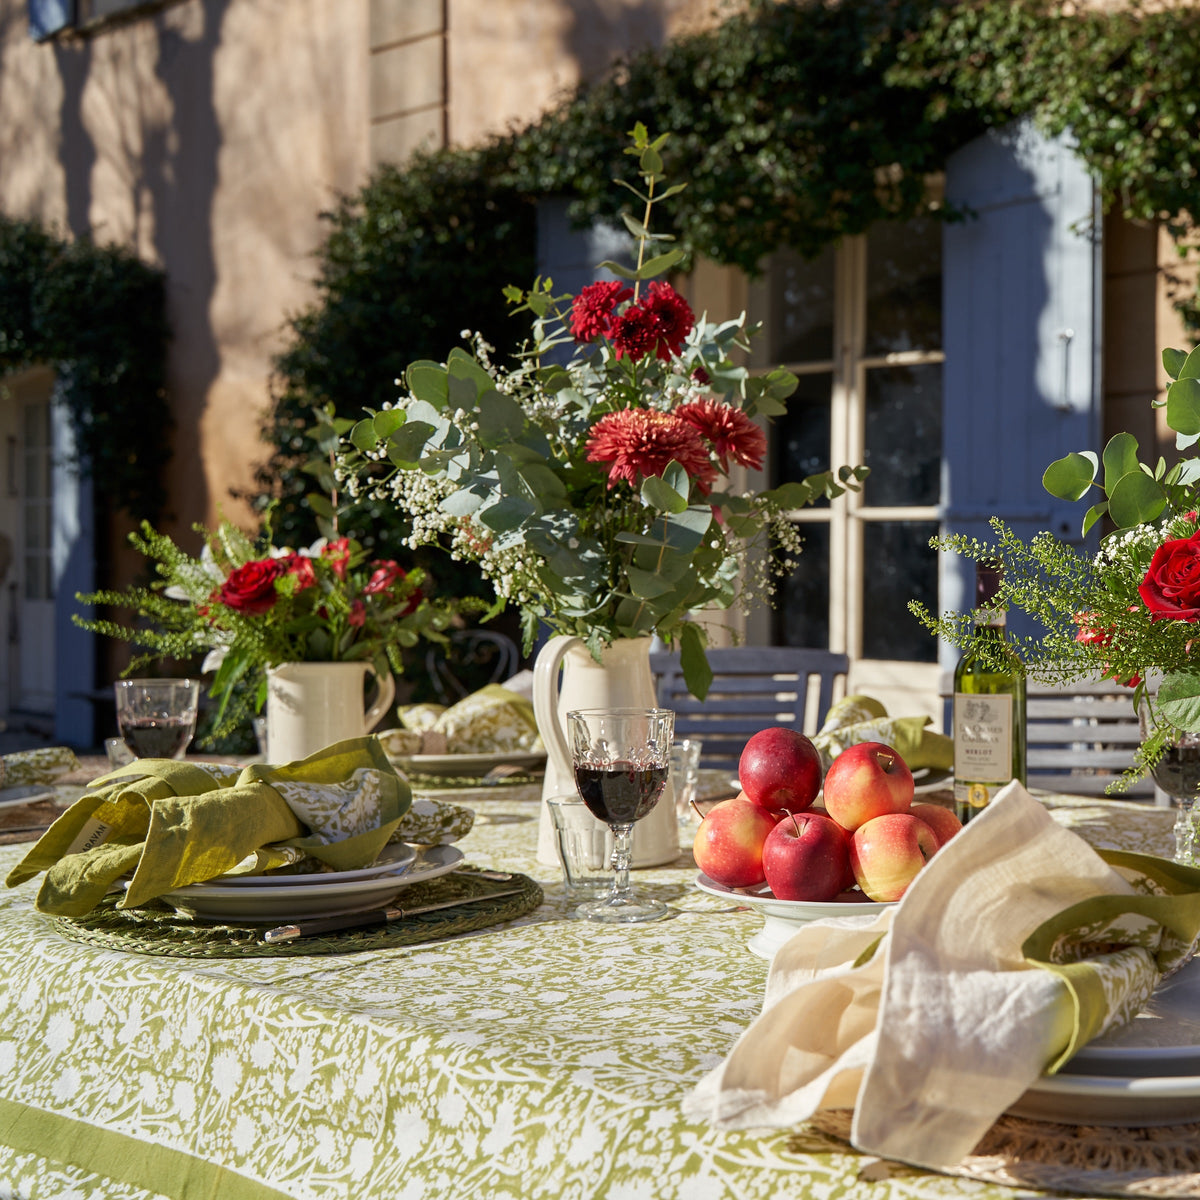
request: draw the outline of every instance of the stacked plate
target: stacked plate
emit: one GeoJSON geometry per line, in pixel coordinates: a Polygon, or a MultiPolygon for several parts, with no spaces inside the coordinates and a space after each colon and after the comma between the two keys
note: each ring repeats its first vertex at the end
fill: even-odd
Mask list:
{"type": "Polygon", "coordinates": [[[1200,1121],[1200,962],[1193,959],[1157,989],[1143,1010],[1132,1022],[1082,1048],[1057,1075],[1042,1077],[1009,1111],[1019,1116],[1069,1123],[1135,1127],[1200,1121]]]}
{"type": "Polygon", "coordinates": [[[223,876],[216,880],[189,885],[162,897],[179,911],[202,920],[226,923],[278,923],[354,913],[388,905],[404,888],[453,871],[463,860],[463,852],[450,845],[441,845],[420,850],[402,843],[387,846],[373,865],[355,870],[267,876],[223,876]]]}

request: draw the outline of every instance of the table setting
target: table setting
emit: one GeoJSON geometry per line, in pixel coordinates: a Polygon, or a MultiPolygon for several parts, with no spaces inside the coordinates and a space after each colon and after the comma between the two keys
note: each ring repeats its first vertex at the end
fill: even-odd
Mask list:
{"type": "MultiPolygon", "coordinates": [[[[145,618],[133,627],[96,619],[88,627],[142,648],[130,671],[204,650],[221,729],[265,708],[265,750],[251,761],[139,757],[56,797],[54,820],[0,851],[0,1195],[247,1200],[414,1200],[434,1196],[667,1200],[1004,1200],[1037,1192],[1091,1196],[1200,1197],[1200,984],[1193,957],[1200,934],[1200,869],[1172,858],[1174,813],[1132,803],[1028,792],[1017,779],[953,830],[913,810],[946,800],[954,747],[922,717],[891,717],[871,697],[845,696],[811,741],[797,729],[764,731],[804,751],[804,797],[757,812],[759,876],[715,886],[705,848],[718,813],[759,805],[745,759],[736,781],[695,769],[694,747],[673,757],[674,712],[657,706],[649,647],[676,647],[690,692],[707,695],[709,615],[768,596],[800,550],[794,511],[864,484],[866,468],[843,466],[776,489],[744,492],[741,476],[766,460],[761,420],[784,411],[797,377],[739,366],[753,329],[699,319],[665,276],[680,260],[650,229],[656,204],[671,197],[658,138],[639,124],[630,135],[643,190],[636,263],[563,298],[544,280],[507,298],[534,321],[530,354],[502,368],[482,339],[406,370],[397,405],[364,415],[332,454],[330,475],[352,495],[399,505],[413,518],[411,546],[444,540],[522,614],[527,654],[543,634],[530,679],[489,686],[453,705],[401,704],[387,730],[403,648],[440,638],[472,606],[424,596],[424,579],[339,532],[337,500],[323,506],[325,537],[298,551],[220,526],[195,559],[145,525],[133,543],[157,564],[165,586],[90,597],[145,618]],[[765,896],[767,838],[802,823],[829,835],[828,894],[860,893],[852,904],[765,896]],[[908,874],[880,890],[863,831],[895,817],[920,841],[908,874]],[[865,761],[908,789],[877,815],[839,816],[839,792],[866,807],[847,779],[865,761]]],[[[1168,685],[1157,716],[1178,714],[1168,685]]],[[[948,636],[965,623],[930,618],[948,636]]]]}

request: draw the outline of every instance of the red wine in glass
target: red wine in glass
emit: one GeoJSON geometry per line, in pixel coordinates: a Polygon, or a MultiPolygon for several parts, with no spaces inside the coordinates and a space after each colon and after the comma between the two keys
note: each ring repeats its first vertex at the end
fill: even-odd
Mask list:
{"type": "Polygon", "coordinates": [[[665,787],[669,770],[666,765],[644,765],[631,762],[616,761],[605,766],[578,763],[574,768],[576,785],[582,799],[594,816],[610,825],[634,823],[646,816],[655,806],[665,787]]]}
{"type": "Polygon", "coordinates": [[[120,729],[124,742],[137,758],[174,758],[182,754],[193,736],[194,719],[179,717],[125,717],[120,723],[120,729]]]}

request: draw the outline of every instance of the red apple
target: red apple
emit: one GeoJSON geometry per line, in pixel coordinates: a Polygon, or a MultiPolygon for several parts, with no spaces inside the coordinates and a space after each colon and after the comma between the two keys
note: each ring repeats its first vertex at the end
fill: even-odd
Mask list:
{"type": "Polygon", "coordinates": [[[962,824],[956,815],[949,809],[933,803],[922,802],[913,804],[910,809],[910,813],[922,820],[933,830],[938,841],[939,848],[944,845],[958,832],[962,829],[962,824]]]}
{"type": "Polygon", "coordinates": [[[800,812],[809,809],[820,790],[822,771],[820,754],[810,739],[793,728],[777,726],[758,731],[746,742],[739,760],[738,781],[751,801],[776,816],[783,812],[800,812]]]}
{"type": "Polygon", "coordinates": [[[845,832],[830,818],[815,812],[785,815],[770,832],[763,847],[762,860],[767,884],[776,898],[791,901],[830,901],[845,888],[849,867],[849,840],[845,832]]]}
{"type": "Polygon", "coordinates": [[[850,859],[858,885],[871,900],[885,902],[899,900],[925,863],[938,849],[937,836],[928,824],[909,813],[892,813],[873,818],[857,829],[851,838],[850,859]]]}
{"type": "Polygon", "coordinates": [[[914,784],[911,772],[899,754],[890,746],[877,742],[864,742],[849,746],[834,759],[825,776],[824,787],[824,805],[830,816],[850,833],[873,818],[890,813],[904,813],[909,810],[914,794],[914,784]]]}
{"type": "Polygon", "coordinates": [[[755,887],[765,880],[762,857],[764,844],[775,823],[774,818],[745,797],[744,793],[732,799],[717,803],[703,818],[694,838],[693,853],[698,866],[710,879],[727,887],[755,887]]]}

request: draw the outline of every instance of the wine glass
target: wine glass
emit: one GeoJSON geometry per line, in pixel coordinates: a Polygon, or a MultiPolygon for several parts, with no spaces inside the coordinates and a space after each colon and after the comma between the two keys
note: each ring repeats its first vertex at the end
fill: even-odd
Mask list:
{"type": "MultiPolygon", "coordinates": [[[[1197,859],[1199,829],[1196,824],[1197,813],[1195,807],[1200,787],[1200,732],[1177,731],[1169,740],[1162,754],[1150,772],[1157,786],[1171,797],[1177,811],[1174,832],[1176,845],[1174,858],[1176,862],[1192,866],[1200,865],[1197,859]]],[[[1139,701],[1138,708],[1141,736],[1146,741],[1156,728],[1151,701],[1144,695],[1139,701]]]]}
{"type": "Polygon", "coordinates": [[[199,690],[198,681],[190,679],[159,678],[119,680],[114,685],[118,726],[124,742],[136,758],[159,758],[182,759],[194,735],[197,717],[199,690]]]}
{"type": "Polygon", "coordinates": [[[655,708],[610,708],[568,711],[567,729],[577,790],[591,813],[609,826],[614,838],[612,891],[606,896],[581,904],[576,911],[579,916],[603,922],[622,923],[655,920],[668,914],[666,905],[657,900],[637,896],[630,887],[629,876],[633,824],[652,812],[667,783],[674,726],[674,712],[655,708]]]}

